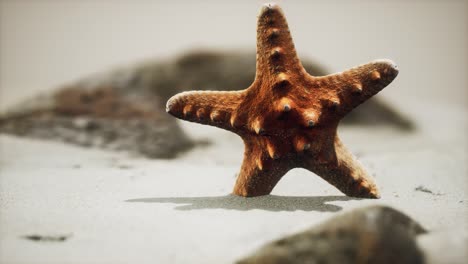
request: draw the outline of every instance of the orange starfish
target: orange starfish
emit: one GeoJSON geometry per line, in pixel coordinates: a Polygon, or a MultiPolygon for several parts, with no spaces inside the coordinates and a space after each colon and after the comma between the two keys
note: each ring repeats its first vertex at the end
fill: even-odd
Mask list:
{"type": "Polygon", "coordinates": [[[390,83],[399,74],[396,66],[391,60],[378,60],[343,72],[321,77],[310,76],[304,69],[298,59],[286,20],[280,7],[274,4],[267,4],[262,9],[258,19],[256,76],[250,87],[240,91],[194,91],[177,94],[168,100],[166,110],[175,117],[194,122],[215,126],[236,133],[243,139],[245,146],[244,160],[233,193],[242,196],[256,196],[269,194],[277,183],[291,168],[305,168],[315,173],[347,195],[357,197],[379,198],[379,192],[372,178],[341,142],[337,134],[337,127],[340,120],[354,108],[377,93],[390,83]]]}

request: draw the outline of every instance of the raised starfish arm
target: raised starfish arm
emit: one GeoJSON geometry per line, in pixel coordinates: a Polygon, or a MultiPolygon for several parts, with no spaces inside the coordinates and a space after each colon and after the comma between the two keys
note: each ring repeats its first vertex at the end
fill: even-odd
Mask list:
{"type": "Polygon", "coordinates": [[[166,111],[172,115],[178,118],[189,121],[218,127],[229,130],[233,130],[230,121],[231,116],[244,95],[241,91],[192,91],[177,94],[169,99],[166,105],[166,111]]]}
{"type": "Polygon", "coordinates": [[[362,165],[346,148],[342,143],[340,139],[336,135],[333,147],[324,148],[324,151],[307,159],[304,160],[303,167],[313,172],[334,186],[348,196],[364,198],[378,198],[381,196],[373,179],[366,171],[362,165]]]}
{"type": "Polygon", "coordinates": [[[394,80],[398,73],[397,66],[390,60],[378,60],[359,66],[343,72],[321,77],[312,77],[312,81],[325,95],[323,102],[326,106],[331,107],[337,115],[341,118],[357,106],[376,94],[394,80]]]}
{"type": "Polygon", "coordinates": [[[265,140],[267,139],[260,137],[251,137],[247,138],[243,138],[245,146],[244,159],[234,188],[233,193],[240,196],[247,197],[266,195],[270,193],[277,183],[286,173],[289,169],[284,160],[280,160],[276,157],[272,158],[265,147],[266,145],[265,140]]]}
{"type": "Polygon", "coordinates": [[[261,78],[260,74],[269,75],[268,72],[273,73],[283,72],[285,69],[289,69],[292,73],[295,70],[303,70],[300,62],[297,57],[296,51],[294,45],[286,19],[280,7],[275,4],[266,4],[263,7],[258,18],[257,35],[257,78],[261,78]]]}

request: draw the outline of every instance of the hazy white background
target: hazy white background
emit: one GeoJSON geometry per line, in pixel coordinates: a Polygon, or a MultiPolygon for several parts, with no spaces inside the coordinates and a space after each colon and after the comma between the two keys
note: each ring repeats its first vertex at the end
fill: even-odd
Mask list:
{"type": "MultiPolygon", "coordinates": [[[[192,48],[255,49],[256,17],[264,1],[256,0],[234,1],[145,1],[91,0],[81,1],[63,0],[0,0],[0,110],[25,98],[93,73],[155,57],[167,58],[192,48]]],[[[314,59],[328,67],[332,71],[338,71],[379,58],[391,58],[399,65],[400,74],[392,86],[382,92],[383,96],[404,110],[407,103],[427,101],[429,107],[437,102],[460,106],[465,105],[467,97],[468,49],[468,1],[460,0],[395,1],[379,0],[286,1],[279,1],[286,14],[298,53],[302,56],[314,59]]]]}
{"type": "MultiPolygon", "coordinates": [[[[453,247],[453,241],[467,230],[467,151],[463,147],[468,145],[460,120],[467,111],[468,35],[468,1],[444,0],[344,0],[314,1],[284,0],[280,3],[286,13],[299,55],[317,60],[331,71],[338,71],[379,58],[391,58],[399,65],[401,75],[379,95],[423,126],[417,133],[402,133],[388,129],[349,129],[340,134],[351,150],[362,155],[360,159],[375,174],[383,192],[382,200],[345,200],[333,198],[340,193],[332,186],[304,170],[292,170],[275,189],[272,196],[253,200],[249,206],[232,196],[225,196],[232,188],[241,161],[242,143],[236,135],[214,128],[183,122],[185,128],[190,127],[190,136],[200,135],[214,142],[210,147],[197,148],[175,161],[135,159],[119,153],[85,149],[46,141],[28,140],[2,135],[0,153],[1,174],[0,179],[0,262],[14,263],[230,263],[270,240],[308,227],[332,216],[334,210],[348,209],[369,204],[386,204],[408,213],[430,231],[452,229],[446,240],[432,237],[432,241],[445,246],[430,250],[431,255],[447,261],[447,256],[464,248],[453,247]],[[73,238],[64,243],[39,244],[24,240],[20,235],[73,233],[73,238]],[[413,190],[421,185],[443,195],[433,195],[413,190]],[[130,199],[157,200],[167,196],[167,202],[124,202],[130,199]]],[[[156,57],[168,58],[192,48],[255,49],[256,17],[264,1],[256,0],[165,1],[69,0],[0,0],[0,110],[25,98],[96,72],[156,57]]]]}

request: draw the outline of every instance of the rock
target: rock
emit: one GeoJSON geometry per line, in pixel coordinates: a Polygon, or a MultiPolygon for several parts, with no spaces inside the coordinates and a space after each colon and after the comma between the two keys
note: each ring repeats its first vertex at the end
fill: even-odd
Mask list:
{"type": "Polygon", "coordinates": [[[434,192],[426,187],[422,185],[417,186],[414,190],[417,191],[432,194],[430,195],[434,195],[438,196],[445,195],[442,193],[438,192],[434,192]]]}
{"type": "Polygon", "coordinates": [[[27,235],[22,237],[24,238],[32,241],[41,242],[63,242],[70,238],[72,236],[71,234],[61,235],[40,235],[35,234],[31,235],[27,235]]]}
{"type": "Polygon", "coordinates": [[[237,262],[238,264],[265,263],[277,264],[284,263],[326,263],[330,264],[357,263],[379,263],[384,264],[389,263],[424,263],[423,255],[416,242],[416,236],[427,232],[420,225],[404,214],[392,208],[383,206],[371,206],[346,213],[338,216],[306,231],[277,240],[263,247],[250,256],[237,262]]]}
{"type": "MultiPolygon", "coordinates": [[[[149,61],[145,63],[91,76],[65,86],[51,94],[43,94],[21,103],[0,116],[0,132],[21,136],[45,139],[59,140],[84,146],[123,150],[153,158],[172,158],[196,145],[184,133],[173,118],[169,117],[165,111],[165,103],[169,97],[179,92],[192,89],[203,90],[237,90],[248,87],[254,79],[255,71],[255,54],[251,52],[224,52],[198,51],[185,54],[177,58],[166,61],[149,61]]],[[[405,130],[411,128],[412,124],[389,107],[374,99],[364,104],[351,113],[344,123],[364,125],[389,124],[405,130]]],[[[317,76],[326,75],[324,69],[303,59],[303,64],[309,73],[317,76]]]]}

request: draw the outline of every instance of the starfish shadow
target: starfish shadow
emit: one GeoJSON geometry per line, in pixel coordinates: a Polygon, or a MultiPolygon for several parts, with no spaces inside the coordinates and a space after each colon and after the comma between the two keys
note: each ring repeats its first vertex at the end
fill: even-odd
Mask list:
{"type": "Polygon", "coordinates": [[[343,208],[339,206],[327,202],[339,201],[360,200],[357,198],[342,196],[284,196],[270,195],[247,198],[234,195],[224,195],[226,196],[203,197],[165,197],[143,198],[125,200],[128,202],[153,203],[167,203],[178,204],[174,209],[183,211],[187,210],[208,209],[222,209],[244,211],[256,209],[271,211],[308,211],[331,212],[337,212],[343,208]]]}

